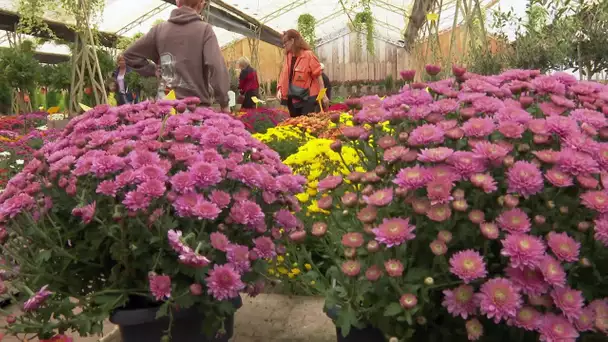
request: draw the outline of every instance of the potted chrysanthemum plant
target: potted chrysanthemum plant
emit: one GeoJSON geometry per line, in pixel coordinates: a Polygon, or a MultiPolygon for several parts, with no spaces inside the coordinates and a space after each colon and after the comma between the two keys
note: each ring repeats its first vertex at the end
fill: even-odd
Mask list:
{"type": "Polygon", "coordinates": [[[196,108],[196,98],[182,101],[164,101],[117,107],[100,106],[72,120],[57,141],[46,144],[22,172],[13,178],[0,196],[0,229],[3,233],[3,256],[17,267],[11,285],[20,289],[26,300],[20,313],[10,318],[7,332],[34,334],[42,339],[74,331],[83,336],[101,333],[103,321],[108,318],[120,327],[123,341],[226,341],[232,336],[234,311],[241,305],[239,293],[258,294],[262,289],[267,260],[275,257],[275,240],[270,233],[277,212],[282,217],[293,215],[297,201],[293,195],[302,191],[304,180],[281,163],[278,154],[250,136],[240,121],[207,109],[196,108]],[[174,107],[179,115],[169,115],[174,107]]]}
{"type": "Polygon", "coordinates": [[[462,340],[573,341],[580,337],[605,337],[608,330],[608,190],[608,118],[608,87],[599,84],[579,81],[565,74],[543,75],[536,71],[511,70],[496,76],[481,77],[456,68],[457,78],[409,87],[383,101],[369,97],[354,118],[355,126],[342,128],[343,138],[332,146],[337,150],[346,145],[356,149],[365,172],[352,172],[345,177],[332,175],[318,182],[318,206],[330,211],[329,217],[310,226],[307,249],[335,246],[334,264],[326,274],[334,286],[326,295],[326,310],[337,326],[340,341],[382,341],[386,336],[394,341],[458,341],[462,340]]]}

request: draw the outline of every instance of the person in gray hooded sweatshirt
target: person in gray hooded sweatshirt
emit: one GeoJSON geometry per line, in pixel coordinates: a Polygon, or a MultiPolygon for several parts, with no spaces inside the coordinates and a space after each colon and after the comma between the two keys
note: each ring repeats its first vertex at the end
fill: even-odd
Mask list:
{"type": "Polygon", "coordinates": [[[204,6],[206,0],[177,0],[178,8],[173,10],[168,21],[156,25],[145,35],[128,48],[123,54],[126,64],[141,75],[152,77],[156,75],[156,67],[150,60],[159,62],[162,82],[166,87],[174,91],[178,99],[194,96],[200,98],[202,106],[212,106],[212,96],[220,104],[222,111],[229,113],[229,103],[228,94],[230,82],[229,74],[216,36],[211,25],[203,21],[199,14],[204,6]]]}

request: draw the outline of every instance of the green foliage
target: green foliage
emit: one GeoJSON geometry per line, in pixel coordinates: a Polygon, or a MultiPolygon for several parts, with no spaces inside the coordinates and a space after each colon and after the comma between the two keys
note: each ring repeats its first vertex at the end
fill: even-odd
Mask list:
{"type": "Polygon", "coordinates": [[[395,83],[392,75],[387,75],[385,78],[384,82],[383,84],[386,89],[386,91],[390,92],[394,89],[395,83]]]}
{"type": "Polygon", "coordinates": [[[277,84],[278,84],[277,80],[272,80],[270,83],[271,94],[276,94],[277,92],[277,84]]]}
{"type": "Polygon", "coordinates": [[[77,0],[16,0],[17,4],[17,11],[20,16],[18,30],[23,33],[35,35],[41,34],[54,37],[53,33],[43,20],[45,13],[51,12],[56,15],[74,18],[76,22],[75,30],[81,31],[87,28],[89,23],[84,20],[85,16],[91,19],[102,12],[105,4],[105,0],[88,0],[84,2],[77,0]]]}
{"type": "Polygon", "coordinates": [[[51,82],[47,85],[52,89],[58,91],[66,90],[70,90],[71,82],[71,62],[64,62],[52,66],[52,76],[50,79],[51,82]]]}
{"type": "Polygon", "coordinates": [[[297,28],[300,33],[305,41],[312,47],[314,47],[316,39],[315,33],[316,25],[316,21],[315,17],[310,14],[306,13],[299,16],[298,21],[297,28]]]}
{"type": "Polygon", "coordinates": [[[158,80],[154,77],[142,77],[139,73],[135,72],[130,72],[125,75],[125,80],[128,88],[135,91],[139,91],[141,98],[153,98],[156,96],[158,89],[158,80]]]}
{"type": "Polygon", "coordinates": [[[143,37],[144,33],[139,32],[137,33],[131,37],[124,37],[124,36],[120,38],[119,39],[116,46],[117,49],[123,51],[125,50],[136,41],[140,38],[143,37]]]}
{"type": "MultiPolygon", "coordinates": [[[[356,31],[359,32],[365,31],[366,37],[366,48],[368,53],[372,55],[375,53],[374,31],[373,15],[370,8],[368,6],[363,12],[357,13],[353,21],[353,24],[356,31]]],[[[359,40],[359,44],[361,47],[361,43],[359,40]]]]}
{"type": "Polygon", "coordinates": [[[0,70],[4,71],[0,75],[1,80],[12,88],[24,90],[34,88],[40,77],[40,64],[34,57],[32,45],[27,44],[23,44],[14,48],[5,49],[0,52],[0,70]]]}

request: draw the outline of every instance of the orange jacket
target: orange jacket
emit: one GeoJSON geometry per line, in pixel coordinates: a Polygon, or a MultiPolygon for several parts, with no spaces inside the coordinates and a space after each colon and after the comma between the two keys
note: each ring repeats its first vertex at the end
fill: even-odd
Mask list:
{"type": "MultiPolygon", "coordinates": [[[[322,73],[320,62],[313,52],[309,50],[302,50],[296,61],[294,75],[292,82],[293,85],[303,88],[309,88],[309,96],[318,96],[320,89],[318,79],[322,73]]],[[[286,57],[281,71],[277,88],[281,93],[282,99],[286,100],[288,98],[289,82],[289,74],[293,53],[289,52],[286,57]]]]}

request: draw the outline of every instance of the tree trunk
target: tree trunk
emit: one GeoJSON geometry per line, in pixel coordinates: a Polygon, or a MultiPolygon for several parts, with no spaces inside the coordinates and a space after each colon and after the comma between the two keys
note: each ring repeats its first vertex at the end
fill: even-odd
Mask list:
{"type": "Polygon", "coordinates": [[[404,36],[405,48],[409,52],[413,47],[417,37],[420,30],[423,26],[426,20],[426,16],[431,10],[435,0],[415,0],[413,5],[412,10],[404,36]]]}

